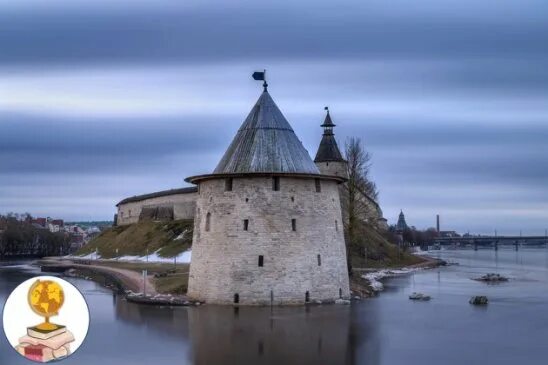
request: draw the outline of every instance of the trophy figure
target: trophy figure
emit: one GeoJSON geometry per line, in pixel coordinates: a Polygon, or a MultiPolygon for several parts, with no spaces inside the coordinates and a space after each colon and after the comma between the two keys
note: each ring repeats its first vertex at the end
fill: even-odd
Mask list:
{"type": "Polygon", "coordinates": [[[61,359],[70,355],[70,343],[74,341],[74,337],[72,333],[66,329],[63,325],[51,323],[50,318],[58,315],[60,310],[64,304],[65,298],[64,292],[60,284],[51,280],[37,280],[30,288],[28,294],[28,303],[33,312],[40,316],[44,317],[44,322],[32,327],[27,327],[27,335],[20,338],[19,343],[16,349],[20,354],[31,360],[39,362],[47,362],[61,359]]]}

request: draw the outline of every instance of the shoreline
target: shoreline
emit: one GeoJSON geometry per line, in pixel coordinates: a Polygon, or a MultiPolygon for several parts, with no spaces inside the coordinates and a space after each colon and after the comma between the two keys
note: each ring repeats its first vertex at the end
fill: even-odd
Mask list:
{"type": "MultiPolygon", "coordinates": [[[[102,261],[100,265],[89,260],[75,260],[62,257],[48,257],[33,261],[32,265],[39,266],[44,273],[51,272],[60,273],[69,277],[75,277],[93,281],[123,296],[127,301],[140,304],[164,306],[183,306],[200,305],[204,303],[191,301],[186,295],[176,294],[159,294],[149,274],[145,285],[142,275],[135,271],[108,266],[110,260],[102,261]],[[146,286],[146,296],[144,293],[146,286]]],[[[445,261],[421,254],[422,262],[405,267],[363,268],[356,268],[350,278],[351,301],[374,297],[383,290],[382,280],[395,275],[403,275],[424,269],[429,269],[446,265],[445,261]]]]}
{"type": "Polygon", "coordinates": [[[105,265],[95,265],[88,261],[83,261],[77,264],[72,260],[64,258],[54,258],[50,257],[34,261],[32,264],[40,267],[42,272],[46,273],[50,272],[57,273],[61,273],[66,276],[80,278],[93,281],[123,296],[129,302],[152,305],[165,306],[181,306],[200,305],[201,303],[190,300],[186,295],[174,294],[162,294],[157,291],[154,283],[148,275],[145,283],[142,275],[135,271],[117,268],[105,265]]]}
{"type": "Polygon", "coordinates": [[[400,267],[388,267],[371,269],[367,268],[360,268],[354,269],[353,275],[350,279],[351,283],[351,291],[358,295],[359,299],[374,297],[384,290],[384,286],[382,282],[384,279],[400,275],[406,275],[421,270],[425,270],[447,265],[446,261],[432,257],[427,254],[422,255],[416,255],[424,261],[412,265],[400,267]]]}

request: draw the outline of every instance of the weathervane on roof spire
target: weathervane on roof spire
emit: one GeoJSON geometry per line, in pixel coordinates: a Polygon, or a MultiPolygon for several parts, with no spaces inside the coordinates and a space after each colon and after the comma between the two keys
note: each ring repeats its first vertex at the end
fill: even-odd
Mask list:
{"type": "Polygon", "coordinates": [[[254,72],[252,75],[253,79],[259,81],[261,80],[264,81],[263,84],[264,92],[267,92],[267,89],[268,85],[266,81],[266,70],[261,71],[263,72],[254,72]]]}

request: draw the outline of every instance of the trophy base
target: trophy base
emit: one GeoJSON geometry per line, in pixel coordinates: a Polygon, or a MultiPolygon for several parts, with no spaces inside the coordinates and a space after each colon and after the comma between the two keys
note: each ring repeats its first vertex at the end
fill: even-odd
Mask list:
{"type": "Polygon", "coordinates": [[[35,328],[42,331],[54,331],[62,327],[62,326],[57,325],[52,323],[46,322],[45,322],[33,327],[35,328]]]}

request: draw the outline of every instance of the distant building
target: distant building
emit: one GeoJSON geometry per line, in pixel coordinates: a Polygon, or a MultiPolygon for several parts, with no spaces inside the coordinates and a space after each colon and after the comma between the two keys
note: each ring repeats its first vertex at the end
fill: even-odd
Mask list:
{"type": "Polygon", "coordinates": [[[455,231],[440,231],[439,234],[440,237],[445,238],[455,238],[460,237],[462,236],[455,231]]]}
{"type": "Polygon", "coordinates": [[[64,221],[61,219],[52,219],[50,222],[51,224],[56,225],[60,227],[63,227],[64,225],[64,221]]]}
{"type": "Polygon", "coordinates": [[[396,231],[401,232],[405,231],[409,228],[406,222],[405,217],[405,216],[402,210],[400,212],[396,226],[396,231]]]}
{"type": "Polygon", "coordinates": [[[61,228],[60,226],[55,224],[49,223],[47,225],[48,230],[53,233],[55,233],[60,232],[61,228]]]}
{"type": "Polygon", "coordinates": [[[47,218],[36,218],[32,220],[32,224],[36,226],[37,227],[46,228],[47,226],[47,218]]]}

